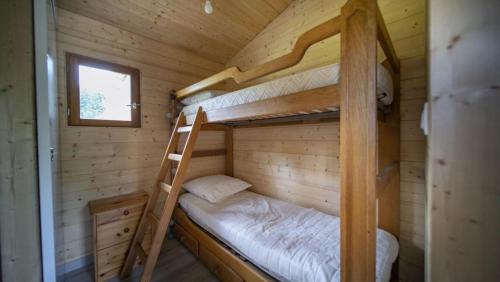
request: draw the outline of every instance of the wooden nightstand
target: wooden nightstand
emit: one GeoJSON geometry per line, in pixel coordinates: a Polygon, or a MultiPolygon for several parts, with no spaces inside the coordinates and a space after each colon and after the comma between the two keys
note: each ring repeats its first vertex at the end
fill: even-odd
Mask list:
{"type": "MultiPolygon", "coordinates": [[[[95,281],[106,281],[118,275],[134,235],[149,196],[145,191],[135,193],[91,201],[89,203],[89,207],[93,223],[94,266],[95,272],[95,281]]],[[[151,229],[149,228],[144,241],[143,248],[148,252],[151,242],[151,229]]]]}

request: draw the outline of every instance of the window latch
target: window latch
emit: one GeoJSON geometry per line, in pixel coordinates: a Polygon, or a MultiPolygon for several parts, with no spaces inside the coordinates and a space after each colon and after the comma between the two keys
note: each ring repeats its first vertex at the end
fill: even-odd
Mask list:
{"type": "Polygon", "coordinates": [[[126,105],[127,106],[132,107],[133,110],[135,110],[141,105],[138,103],[133,102],[132,104],[126,105]]]}

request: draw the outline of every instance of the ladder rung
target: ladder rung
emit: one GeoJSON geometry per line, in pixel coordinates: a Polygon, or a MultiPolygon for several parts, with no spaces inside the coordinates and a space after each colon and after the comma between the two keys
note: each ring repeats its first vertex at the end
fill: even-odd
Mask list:
{"type": "Polygon", "coordinates": [[[179,133],[183,133],[190,132],[192,130],[192,126],[182,126],[184,127],[179,127],[177,131],[179,133]]]}
{"type": "Polygon", "coordinates": [[[135,245],[137,253],[140,258],[143,262],[144,263],[145,263],[147,259],[147,255],[146,253],[140,244],[139,243],[135,245]]]}
{"type": "Polygon", "coordinates": [[[147,214],[150,219],[152,222],[153,223],[157,226],[158,225],[160,220],[159,219],[151,210],[150,212],[147,213],[149,214],[147,214]]]}
{"type": "Polygon", "coordinates": [[[160,182],[160,188],[168,194],[170,193],[172,188],[171,185],[168,184],[164,182],[160,182]]]}
{"type": "Polygon", "coordinates": [[[169,159],[175,161],[180,162],[180,161],[182,157],[182,155],[178,154],[170,153],[168,156],[169,159]]]}

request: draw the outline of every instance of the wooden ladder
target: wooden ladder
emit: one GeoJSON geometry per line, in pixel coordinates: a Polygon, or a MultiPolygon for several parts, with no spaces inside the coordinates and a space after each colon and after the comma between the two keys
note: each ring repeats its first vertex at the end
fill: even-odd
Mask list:
{"type": "Polygon", "coordinates": [[[144,269],[141,279],[142,282],[150,281],[162,246],[163,240],[166,234],[184,179],[196,140],[204,118],[204,114],[201,107],[197,111],[194,123],[190,126],[186,126],[186,118],[183,113],[180,114],[173,131],[167,148],[165,152],[152,194],[151,194],[130,247],[124,264],[120,273],[120,278],[123,279],[129,276],[138,255],[144,263],[144,269]],[[145,251],[142,244],[149,222],[153,227],[154,237],[148,255],[145,251]],[[159,198],[161,191],[167,194],[165,202],[163,206],[160,219],[153,213],[157,207],[159,198]],[[181,133],[189,133],[182,154],[175,154],[181,133]],[[171,184],[164,183],[167,175],[172,167],[172,161],[178,162],[178,166],[175,175],[171,184]]]}

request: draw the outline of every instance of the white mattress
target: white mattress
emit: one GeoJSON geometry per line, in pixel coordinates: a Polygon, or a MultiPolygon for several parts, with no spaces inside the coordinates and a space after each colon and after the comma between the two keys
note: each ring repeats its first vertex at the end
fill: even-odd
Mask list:
{"type": "MultiPolygon", "coordinates": [[[[179,203],[192,220],[227,244],[256,265],[274,277],[282,281],[340,281],[339,265],[340,261],[340,231],[339,218],[319,212],[313,209],[308,209],[247,191],[243,191],[231,196],[219,203],[213,204],[190,193],[183,194],[180,198],[179,203]]],[[[399,246],[394,236],[383,230],[377,229],[376,282],[389,282],[392,264],[397,257],[399,246]]]]}
{"type": "MultiPolygon", "coordinates": [[[[202,106],[205,111],[209,111],[237,105],[245,104],[275,97],[282,96],[335,84],[338,82],[340,64],[332,64],[287,76],[250,87],[205,100],[185,107],[182,110],[185,115],[190,115],[195,113],[198,107],[202,106]]],[[[385,105],[389,105],[393,99],[393,81],[391,75],[382,65],[378,65],[377,72],[377,99],[385,105]]],[[[332,111],[337,109],[331,108],[332,111]]]]}

